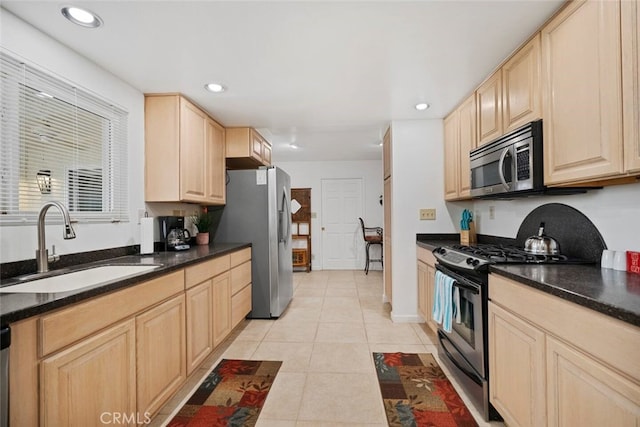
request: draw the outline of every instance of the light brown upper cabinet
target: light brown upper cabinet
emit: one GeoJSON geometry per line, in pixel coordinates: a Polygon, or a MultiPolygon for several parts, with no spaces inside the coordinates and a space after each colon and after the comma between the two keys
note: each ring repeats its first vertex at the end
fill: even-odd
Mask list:
{"type": "Polygon", "coordinates": [[[478,146],[487,143],[499,137],[503,134],[502,116],[502,77],[501,70],[498,70],[476,90],[477,100],[478,118],[477,116],[478,146]]]}
{"type": "Polygon", "coordinates": [[[445,200],[457,200],[470,198],[470,169],[469,154],[472,149],[476,148],[476,99],[474,93],[444,120],[444,139],[445,143],[444,152],[445,162],[444,166],[445,174],[445,200]]]}
{"type": "Polygon", "coordinates": [[[206,198],[210,203],[223,205],[226,201],[225,173],[226,169],[225,146],[225,130],[220,124],[207,117],[207,164],[209,167],[206,171],[206,198]]]}
{"type": "Polygon", "coordinates": [[[458,111],[456,109],[444,119],[444,168],[445,200],[456,200],[458,196],[459,139],[459,118],[458,111]]]}
{"type": "Polygon", "coordinates": [[[640,172],[640,43],[640,5],[638,1],[622,1],[622,63],[623,93],[623,114],[625,149],[625,169],[629,172],[636,173],[640,172]]]}
{"type": "Polygon", "coordinates": [[[540,38],[539,33],[512,56],[490,77],[477,89],[477,134],[478,146],[490,142],[503,135],[541,117],[540,48],[540,38]]]}
{"type": "Polygon", "coordinates": [[[258,133],[255,129],[247,127],[240,128],[226,128],[226,164],[229,169],[252,169],[261,166],[267,166],[271,164],[271,155],[272,149],[271,144],[258,133]]]}
{"type": "Polygon", "coordinates": [[[391,133],[390,127],[385,134],[383,140],[383,180],[391,176],[392,171],[391,148],[391,133]]]}
{"type": "Polygon", "coordinates": [[[619,175],[624,170],[623,153],[621,63],[620,1],[575,1],[570,3],[542,29],[543,95],[543,124],[545,163],[545,185],[577,183],[619,175]]]}
{"type": "Polygon", "coordinates": [[[502,112],[504,132],[505,134],[541,117],[541,80],[540,35],[538,34],[520,49],[502,66],[502,112]]]}
{"type": "Polygon", "coordinates": [[[195,105],[179,94],[145,95],[145,201],[150,202],[185,202],[215,204],[224,204],[225,200],[224,128],[214,121],[195,105]]]}
{"type": "Polygon", "coordinates": [[[384,217],[383,232],[383,255],[384,263],[383,267],[384,273],[384,296],[386,301],[392,304],[392,204],[392,199],[393,195],[392,186],[392,155],[393,149],[392,130],[390,126],[386,131],[383,140],[383,213],[384,217]]]}

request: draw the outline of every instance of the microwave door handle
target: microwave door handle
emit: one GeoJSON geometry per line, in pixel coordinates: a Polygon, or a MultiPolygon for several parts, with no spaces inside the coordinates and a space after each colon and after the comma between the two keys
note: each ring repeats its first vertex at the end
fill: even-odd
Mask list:
{"type": "Polygon", "coordinates": [[[508,183],[507,183],[505,179],[503,170],[504,166],[504,161],[506,157],[510,152],[510,147],[506,147],[503,151],[500,156],[498,168],[499,168],[499,177],[502,184],[505,189],[505,190],[509,191],[510,187],[508,183]]]}

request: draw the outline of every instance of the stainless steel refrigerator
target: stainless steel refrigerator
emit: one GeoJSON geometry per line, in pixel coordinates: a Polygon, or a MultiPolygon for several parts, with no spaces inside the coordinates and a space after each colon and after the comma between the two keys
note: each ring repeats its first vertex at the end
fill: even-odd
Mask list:
{"type": "Polygon", "coordinates": [[[290,193],[290,177],[285,171],[273,166],[254,170],[228,170],[226,202],[214,238],[214,242],[252,242],[252,310],[248,317],[253,318],[272,318],[279,317],[287,307],[292,297],[293,289],[293,280],[290,193]]]}

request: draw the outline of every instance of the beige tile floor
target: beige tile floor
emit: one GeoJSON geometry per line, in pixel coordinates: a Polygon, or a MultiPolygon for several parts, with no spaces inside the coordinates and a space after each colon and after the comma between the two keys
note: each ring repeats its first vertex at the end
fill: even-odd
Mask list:
{"type": "MultiPolygon", "coordinates": [[[[387,426],[372,356],[372,352],[424,352],[436,354],[435,335],[422,324],[401,324],[390,322],[390,305],[382,303],[382,273],[374,270],[367,275],[360,271],[318,271],[309,273],[294,273],[294,298],[282,317],[276,320],[249,320],[240,325],[222,345],[214,352],[174,399],[167,403],[151,424],[158,426],[165,424],[202,380],[222,358],[265,360],[282,360],[283,364],[260,414],[257,427],[387,426]]],[[[485,423],[468,403],[467,398],[456,383],[452,381],[472,411],[479,425],[496,426],[502,423],[485,423]]]]}

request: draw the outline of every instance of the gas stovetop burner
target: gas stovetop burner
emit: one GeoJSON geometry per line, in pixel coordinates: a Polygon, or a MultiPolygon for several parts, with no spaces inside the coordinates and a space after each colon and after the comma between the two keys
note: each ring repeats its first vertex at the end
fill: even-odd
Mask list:
{"type": "Polygon", "coordinates": [[[566,256],[558,254],[553,255],[535,254],[530,253],[516,247],[496,245],[488,245],[486,244],[473,246],[457,245],[452,246],[452,249],[465,253],[471,254],[478,257],[483,258],[493,263],[561,263],[570,260],[566,256]]]}
{"type": "Polygon", "coordinates": [[[487,270],[489,264],[580,264],[589,263],[588,261],[568,257],[564,255],[550,255],[532,254],[514,246],[485,244],[479,244],[474,246],[454,245],[446,247],[441,247],[434,250],[434,255],[441,264],[452,266],[467,270],[473,270],[480,271],[487,270]]]}

